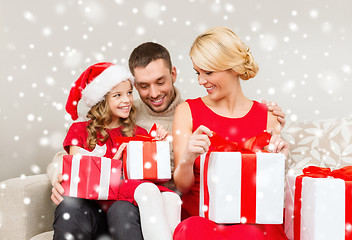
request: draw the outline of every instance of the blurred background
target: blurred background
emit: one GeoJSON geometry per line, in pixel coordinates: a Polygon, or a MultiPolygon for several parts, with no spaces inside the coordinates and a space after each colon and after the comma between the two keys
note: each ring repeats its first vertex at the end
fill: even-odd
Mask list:
{"type": "MultiPolygon", "coordinates": [[[[8,178],[43,173],[57,151],[62,150],[62,142],[68,128],[72,122],[64,108],[70,86],[89,65],[102,61],[107,61],[127,65],[129,55],[134,48],[145,41],[155,41],[165,46],[171,53],[173,64],[179,70],[176,85],[185,99],[206,95],[205,90],[198,85],[188,54],[191,45],[196,36],[209,27],[222,25],[233,29],[250,48],[254,57],[259,64],[260,70],[256,77],[243,83],[243,88],[246,95],[255,100],[266,100],[278,102],[285,112],[287,121],[295,121],[338,118],[351,116],[352,112],[352,23],[352,2],[348,0],[335,1],[331,0],[269,0],[265,1],[255,0],[238,1],[230,0],[181,0],[177,1],[155,0],[138,1],[134,0],[37,0],[33,1],[17,0],[0,0],[0,128],[1,134],[0,147],[0,181],[8,178]]],[[[139,97],[136,91],[133,96],[139,97]]]]}

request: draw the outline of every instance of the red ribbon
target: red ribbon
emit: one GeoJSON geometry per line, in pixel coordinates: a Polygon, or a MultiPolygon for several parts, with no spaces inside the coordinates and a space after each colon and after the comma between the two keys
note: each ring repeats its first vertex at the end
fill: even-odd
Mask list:
{"type": "Polygon", "coordinates": [[[300,240],[301,218],[301,205],[302,181],[304,177],[321,178],[326,178],[330,176],[336,178],[345,180],[345,221],[346,225],[345,232],[345,240],[352,240],[352,230],[351,232],[352,222],[352,166],[349,166],[339,169],[333,171],[329,168],[323,168],[314,166],[310,166],[303,169],[303,174],[296,177],[295,186],[294,212],[294,240],[300,240]]]}
{"type": "Polygon", "coordinates": [[[157,151],[156,146],[156,142],[144,142],[143,145],[143,166],[148,166],[147,168],[143,167],[143,179],[153,179],[157,178],[157,160],[155,156],[156,156],[157,151]]]}
{"type": "Polygon", "coordinates": [[[255,223],[256,217],[256,171],[257,165],[255,152],[262,150],[269,143],[271,136],[269,133],[265,132],[250,139],[249,139],[242,143],[230,142],[224,139],[215,133],[213,135],[210,139],[211,145],[215,147],[212,151],[209,151],[206,155],[204,165],[204,175],[203,179],[204,195],[204,205],[208,207],[207,209],[204,209],[204,216],[209,219],[209,195],[207,182],[208,174],[209,157],[211,152],[241,152],[242,159],[241,178],[241,219],[245,218],[247,223],[255,223]]]}
{"type": "Polygon", "coordinates": [[[116,137],[115,140],[116,142],[121,144],[122,143],[127,143],[131,141],[155,141],[157,140],[154,140],[155,136],[154,137],[152,136],[155,131],[156,133],[157,128],[155,123],[154,123],[148,135],[137,135],[133,137],[116,137]]]}

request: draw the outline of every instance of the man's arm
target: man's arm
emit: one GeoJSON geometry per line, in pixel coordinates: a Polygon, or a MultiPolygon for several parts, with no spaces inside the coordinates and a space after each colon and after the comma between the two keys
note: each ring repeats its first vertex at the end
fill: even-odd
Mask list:
{"type": "Polygon", "coordinates": [[[275,102],[267,102],[266,100],[262,100],[262,102],[260,103],[266,104],[268,108],[268,111],[272,112],[273,115],[277,117],[277,119],[279,122],[281,126],[281,129],[284,128],[286,121],[285,117],[285,113],[284,113],[279,105],[275,102]]]}

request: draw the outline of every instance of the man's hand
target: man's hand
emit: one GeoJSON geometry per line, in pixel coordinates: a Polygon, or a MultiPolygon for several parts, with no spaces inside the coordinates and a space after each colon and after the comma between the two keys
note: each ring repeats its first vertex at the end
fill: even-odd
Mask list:
{"type": "Polygon", "coordinates": [[[280,106],[275,102],[267,102],[266,100],[262,100],[262,102],[260,103],[266,104],[268,108],[268,110],[272,112],[273,114],[273,115],[277,116],[279,123],[280,121],[281,128],[284,128],[286,122],[285,118],[285,114],[282,110],[280,106]]]}
{"type": "Polygon", "coordinates": [[[62,174],[59,174],[56,181],[54,182],[52,190],[51,199],[56,205],[60,204],[63,199],[62,195],[64,192],[64,190],[62,186],[61,187],[61,183],[63,179],[62,174]]]}

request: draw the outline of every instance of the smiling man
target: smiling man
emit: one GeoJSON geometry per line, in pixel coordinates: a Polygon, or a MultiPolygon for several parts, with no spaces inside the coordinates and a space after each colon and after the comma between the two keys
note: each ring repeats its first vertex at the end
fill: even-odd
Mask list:
{"type": "Polygon", "coordinates": [[[154,122],[160,124],[170,133],[172,132],[173,118],[176,106],[183,102],[178,91],[174,86],[177,76],[177,69],[172,65],[170,56],[168,50],[159,44],[151,42],[146,42],[135,48],[131,54],[129,60],[129,67],[131,72],[135,78],[135,86],[141,99],[133,102],[137,109],[136,121],[138,125],[148,130],[150,129],[154,122]]]}

